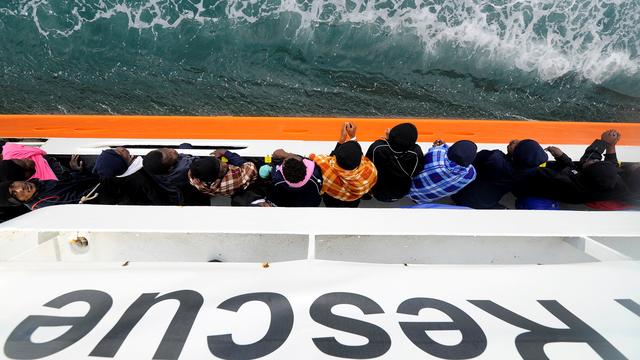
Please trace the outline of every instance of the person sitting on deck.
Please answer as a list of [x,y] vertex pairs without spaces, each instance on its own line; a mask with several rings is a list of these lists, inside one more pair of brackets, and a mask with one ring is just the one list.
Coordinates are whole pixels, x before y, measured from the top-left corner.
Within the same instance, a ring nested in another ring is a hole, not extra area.
[[[22,159],[14,159],[10,160],[4,160],[0,161],[0,182],[4,182],[23,181],[28,179],[33,176],[34,170],[33,166],[29,166],[28,162],[32,160]],[[11,203],[6,199],[0,199],[0,222],[8,220],[28,212],[28,209],[16,202]]]
[[44,180],[59,180],[44,156],[47,154],[44,150],[36,147],[12,143],[6,143],[2,149],[2,156],[3,160],[16,160],[16,163],[30,173],[29,178]]
[[325,206],[330,207],[358,207],[361,198],[370,191],[377,181],[377,171],[374,164],[363,155],[361,147],[356,140],[357,125],[345,121],[341,130],[340,138],[333,152],[329,155],[318,155],[313,158],[314,161],[321,170],[323,179],[322,193]]
[[70,160],[68,166],[63,166],[57,158],[50,156],[43,150],[37,147],[29,146],[13,143],[5,143],[2,147],[2,160],[11,160],[24,169],[29,175],[27,179],[52,180],[58,180],[72,177],[72,172],[82,172],[84,164],[79,155],[73,155]]
[[164,205],[169,204],[169,198],[168,193],[161,188],[159,186],[143,168],[143,160],[141,156],[131,156],[130,152],[125,147],[115,147],[117,148],[104,150],[97,158],[92,172],[106,181],[112,181],[114,193],[108,195],[113,198],[113,202],[120,204],[147,205]]
[[277,149],[272,153],[272,158],[278,160],[282,160],[282,165],[275,165],[275,171],[272,172],[271,179],[272,188],[269,194],[268,199],[278,206],[285,207],[318,207],[322,201],[321,192],[323,184],[322,173],[321,169],[311,160],[307,158],[287,152],[281,149]]
[[603,132],[600,138],[593,141],[591,145],[589,145],[580,159],[579,166],[583,168],[594,162],[601,161],[608,161],[617,165],[618,163],[616,151],[616,145],[622,135],[616,129],[610,129]]
[[[583,168],[598,161],[607,161],[619,165],[616,152],[616,145],[622,135],[616,129],[610,129],[603,132],[599,139],[595,139],[589,147],[585,151],[579,162],[579,168]],[[630,165],[620,169],[619,173],[627,187],[627,194],[611,194],[612,200],[607,200],[595,201],[586,203],[587,207],[598,210],[623,210],[632,207],[632,203],[638,203],[632,199],[635,193],[634,188],[635,187],[633,173],[634,166]],[[635,172],[640,173],[640,171]]]
[[[232,196],[235,192],[247,189],[257,178],[257,169],[254,163],[243,159],[240,155],[224,149],[219,149],[214,152],[214,156],[205,157],[198,159],[192,163],[188,172],[189,183],[201,193],[211,196],[223,196],[228,197]],[[228,163],[221,161],[222,157],[226,158]]]
[[143,167],[152,177],[157,182],[160,187],[169,193],[170,203],[178,205],[185,205],[185,190],[190,187],[189,182],[188,172],[191,165],[197,158],[191,155],[178,153],[175,149],[169,148],[161,148],[159,149],[150,151],[143,159]]
[[627,209],[631,207],[640,207],[640,163],[632,163],[624,167],[622,176],[627,187],[629,191],[628,195],[623,202],[624,206],[608,209],[614,210],[623,209]]
[[416,143],[418,136],[417,128],[412,123],[402,123],[387,130],[384,138],[374,141],[367,151],[366,157],[373,162],[378,172],[378,179],[376,184],[372,189],[371,194],[379,201],[391,202],[399,200],[409,193],[413,177],[417,175],[424,167],[424,155],[422,149]]
[[474,180],[476,176],[476,172],[472,164],[476,156],[477,147],[476,144],[468,140],[462,140],[455,143],[450,147],[441,140],[436,140],[428,151],[425,157],[425,165],[422,171],[413,179],[409,194],[410,198],[418,204],[432,202],[454,194]]
[[4,204],[20,203],[25,205],[29,210],[33,210],[44,207],[63,204],[94,203],[99,203],[106,204],[110,202],[102,195],[109,192],[106,185],[101,184],[98,178],[83,175],[79,175],[68,179],[62,180],[46,180],[42,181],[35,179],[31,179],[24,181],[7,181],[0,183],[0,202]]
[[548,156],[537,141],[529,139],[524,140],[512,140],[508,145],[506,154],[499,150],[483,150],[478,153],[473,163],[475,169],[477,173],[476,179],[456,193],[451,196],[456,204],[477,209],[504,209],[500,202],[503,196],[512,190],[514,181],[520,181],[530,175],[538,167],[548,161]]
[[620,170],[615,152],[615,144],[620,135],[616,132],[610,130],[603,133],[601,139],[607,143],[610,150],[603,161],[593,155],[597,152],[593,144],[589,147],[577,165],[560,149],[554,146],[549,146],[546,150],[550,152],[556,161],[544,168],[538,168],[533,176],[515,185],[513,192],[518,198],[527,197],[535,197],[573,204],[582,204],[591,202],[608,201],[614,200],[621,201],[628,197],[629,191],[620,174]]

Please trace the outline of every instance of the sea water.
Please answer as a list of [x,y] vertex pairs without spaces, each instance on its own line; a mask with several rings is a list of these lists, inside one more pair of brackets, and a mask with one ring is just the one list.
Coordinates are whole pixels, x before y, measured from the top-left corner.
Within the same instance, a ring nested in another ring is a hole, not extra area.
[[0,0],[0,113],[98,113],[102,114],[291,115],[442,117],[600,121],[640,121],[640,0],[225,0]]

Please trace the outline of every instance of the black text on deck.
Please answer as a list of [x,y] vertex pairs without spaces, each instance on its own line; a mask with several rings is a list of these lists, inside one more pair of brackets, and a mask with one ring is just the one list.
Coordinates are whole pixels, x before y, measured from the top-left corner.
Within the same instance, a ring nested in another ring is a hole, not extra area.
[[[30,315],[15,327],[4,344],[4,354],[11,359],[37,359],[55,354],[74,344],[90,332],[111,308],[114,299],[107,293],[97,290],[79,290],[60,295],[43,306],[59,309],[75,302],[87,302],[90,308],[86,315],[77,317]],[[450,303],[439,299],[415,297],[401,302],[395,312],[399,314],[416,315],[423,309],[434,309],[447,315],[451,320],[447,322],[399,322],[400,329],[415,346],[434,357],[445,359],[469,359],[481,355],[487,346],[487,338],[481,327],[464,311]],[[515,346],[522,359],[547,359],[543,346],[549,343],[558,342],[585,343],[604,359],[625,359],[624,355],[600,334],[555,300],[538,300],[539,304],[568,327],[553,328],[542,325],[515,313],[490,300],[467,300],[473,305],[505,322],[524,330],[515,339]],[[114,357],[131,331],[153,305],[166,300],[177,300],[180,304],[154,354],[153,359],[178,359],[204,300],[201,294],[192,290],[180,290],[162,295],[158,293],[143,293],[131,304],[112,328],[87,355],[108,358]],[[392,339],[384,329],[371,323],[334,314],[331,308],[344,303],[358,307],[364,315],[385,313],[374,300],[356,293],[334,292],[320,295],[309,307],[309,314],[315,322],[330,328],[362,336],[368,339],[367,344],[355,346],[343,344],[333,337],[313,337],[312,341],[318,350],[325,354],[340,358],[367,359],[384,355],[392,347]],[[236,312],[246,303],[256,301],[262,302],[268,306],[271,316],[269,327],[263,338],[253,344],[236,344],[231,334],[211,335],[206,338],[209,352],[217,358],[233,360],[256,359],[271,354],[283,345],[293,330],[294,312],[289,300],[283,294],[268,292],[256,292],[235,296],[220,303],[219,309]],[[30,338],[39,327],[70,327],[65,333],[48,342],[35,343]],[[442,344],[429,337],[428,331],[460,331],[463,339],[456,345]],[[616,299],[620,305],[640,316],[640,305],[630,299]]]

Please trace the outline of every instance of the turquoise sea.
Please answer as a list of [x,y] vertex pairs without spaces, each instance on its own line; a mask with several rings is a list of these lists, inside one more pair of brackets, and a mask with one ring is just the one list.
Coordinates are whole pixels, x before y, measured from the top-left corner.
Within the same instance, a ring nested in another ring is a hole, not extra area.
[[640,121],[640,0],[605,0],[269,0],[0,0],[0,113],[55,113],[241,115],[297,115],[443,117],[601,121]]

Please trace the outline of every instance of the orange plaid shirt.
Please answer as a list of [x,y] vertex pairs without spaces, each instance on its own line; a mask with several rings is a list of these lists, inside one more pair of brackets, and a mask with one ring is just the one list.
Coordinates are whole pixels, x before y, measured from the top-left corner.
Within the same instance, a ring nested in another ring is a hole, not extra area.
[[363,155],[361,163],[355,170],[343,170],[337,163],[335,156],[325,155],[318,155],[312,160],[321,168],[323,177],[323,184],[321,194],[325,193],[334,198],[343,201],[355,201],[370,191],[377,181],[377,171],[373,163]]

